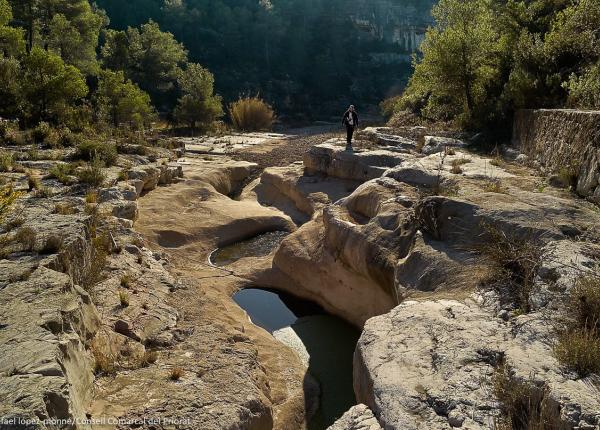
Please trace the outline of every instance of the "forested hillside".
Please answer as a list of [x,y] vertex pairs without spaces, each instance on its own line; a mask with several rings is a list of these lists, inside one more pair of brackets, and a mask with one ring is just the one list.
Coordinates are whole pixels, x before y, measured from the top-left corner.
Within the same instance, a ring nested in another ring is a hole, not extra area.
[[441,0],[432,10],[437,26],[430,28],[421,47],[423,54],[415,65],[415,70],[404,96],[384,104],[393,111],[408,109],[426,119],[433,121],[452,121],[458,126],[476,129],[492,129],[505,137],[510,134],[510,125],[514,111],[521,108],[567,108],[600,109],[600,2],[596,0],[471,0]]
[[383,98],[399,91],[410,75],[410,54],[415,51],[431,19],[429,12],[434,0],[361,0],[353,2],[341,0],[186,0],[98,0],[98,6],[107,11],[111,28],[121,30],[147,23],[150,19],[159,24],[162,30],[171,32],[189,51],[189,58],[206,66],[214,73],[217,91],[228,101],[247,93],[261,95],[283,112],[298,116],[316,117],[325,113],[337,113],[345,103],[376,104]]

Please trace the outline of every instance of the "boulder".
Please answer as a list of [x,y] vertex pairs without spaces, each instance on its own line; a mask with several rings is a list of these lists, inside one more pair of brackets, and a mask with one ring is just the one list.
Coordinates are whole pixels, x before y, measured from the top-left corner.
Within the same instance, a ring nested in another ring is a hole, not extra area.
[[348,411],[332,425],[327,430],[383,430],[374,416],[372,411],[364,404],[360,404],[355,406]]
[[362,182],[382,176],[385,171],[389,168],[399,165],[406,157],[401,154],[390,151],[382,150],[359,152],[345,151],[345,141],[338,139],[331,139],[322,144],[311,147],[304,157],[304,165],[308,174],[311,175],[320,174],[342,179],[348,179]]
[[421,152],[428,155],[434,154],[446,151],[447,148],[455,148],[453,149],[463,148],[467,146],[465,142],[460,140],[447,137],[433,136],[422,136],[422,145]]
[[470,299],[465,302],[453,300],[406,301],[388,314],[371,319],[366,324],[355,353],[354,386],[358,401],[370,407],[385,429],[419,430],[425,421],[428,429],[445,429],[455,427],[474,429],[488,429],[493,427],[500,413],[499,404],[494,394],[493,379],[503,361],[514,370],[515,381],[531,381],[534,386],[548,385],[548,399],[560,409],[560,417],[566,428],[593,428],[600,423],[600,398],[593,393],[594,388],[583,381],[566,378],[552,353],[551,329],[541,313],[520,316],[512,324],[496,318],[485,308]]

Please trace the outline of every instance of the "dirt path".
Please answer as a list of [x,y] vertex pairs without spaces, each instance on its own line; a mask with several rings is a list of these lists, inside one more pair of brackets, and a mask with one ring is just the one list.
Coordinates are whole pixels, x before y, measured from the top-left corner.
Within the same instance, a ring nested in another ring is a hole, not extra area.
[[302,161],[304,153],[312,146],[328,139],[342,136],[341,132],[329,131],[323,133],[323,129],[305,128],[307,129],[289,130],[286,134],[292,135],[293,137],[273,143],[244,149],[232,156],[234,159],[257,163],[261,169],[277,166],[287,166],[297,161]]

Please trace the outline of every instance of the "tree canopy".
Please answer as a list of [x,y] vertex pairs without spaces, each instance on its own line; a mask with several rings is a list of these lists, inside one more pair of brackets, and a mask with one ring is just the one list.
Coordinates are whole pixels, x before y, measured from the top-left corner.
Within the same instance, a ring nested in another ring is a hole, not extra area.
[[428,31],[422,47],[422,55],[414,59],[415,71],[403,96],[396,104],[396,109],[410,109],[431,120],[453,120],[466,127],[484,128],[491,127],[508,130],[506,126],[515,110],[521,108],[559,107],[600,108],[600,32],[600,3],[596,0],[471,0],[440,0],[433,12],[437,25]]

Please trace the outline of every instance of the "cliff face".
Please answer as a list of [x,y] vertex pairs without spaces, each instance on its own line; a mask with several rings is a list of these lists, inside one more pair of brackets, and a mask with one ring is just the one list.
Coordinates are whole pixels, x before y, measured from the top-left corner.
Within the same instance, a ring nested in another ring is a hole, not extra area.
[[362,0],[356,6],[352,18],[355,25],[363,30],[370,38],[388,43],[390,49],[385,52],[375,52],[371,54],[373,59],[385,62],[410,61],[411,54],[417,51],[424,38],[428,26],[432,25],[431,9],[436,2],[432,0]]

